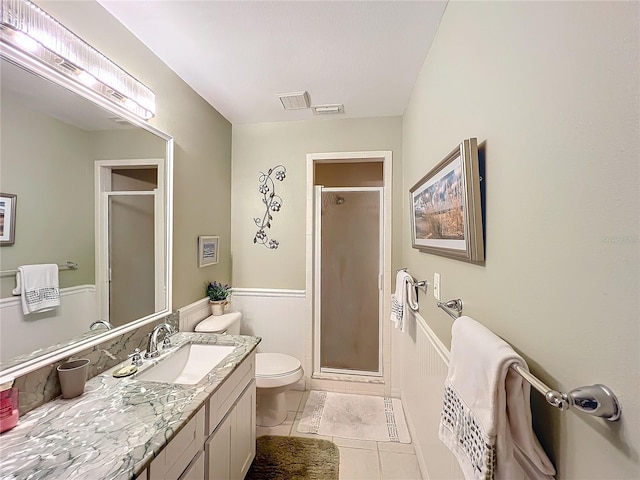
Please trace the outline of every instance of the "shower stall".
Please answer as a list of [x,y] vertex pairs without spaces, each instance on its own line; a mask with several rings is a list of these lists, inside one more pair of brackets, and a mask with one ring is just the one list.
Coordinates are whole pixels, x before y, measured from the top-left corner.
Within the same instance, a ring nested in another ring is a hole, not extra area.
[[383,261],[383,187],[333,187],[315,186],[314,290],[314,340],[315,370],[321,373],[382,376],[382,314],[383,308],[382,285]]

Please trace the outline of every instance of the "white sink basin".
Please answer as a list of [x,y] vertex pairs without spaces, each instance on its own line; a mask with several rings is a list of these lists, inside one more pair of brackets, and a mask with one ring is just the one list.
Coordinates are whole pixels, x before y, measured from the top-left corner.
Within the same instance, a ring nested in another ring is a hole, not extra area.
[[234,346],[207,344],[195,344],[191,343],[183,346],[176,351],[172,353],[155,365],[135,376],[137,380],[168,383],[187,384],[196,384],[203,378],[229,354],[234,350]]

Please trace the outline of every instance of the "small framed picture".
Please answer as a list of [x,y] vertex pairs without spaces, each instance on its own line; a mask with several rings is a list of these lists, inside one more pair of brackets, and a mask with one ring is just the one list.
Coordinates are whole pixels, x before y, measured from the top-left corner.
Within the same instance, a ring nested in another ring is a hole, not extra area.
[[13,194],[0,193],[0,246],[13,245],[15,241],[16,202],[17,196]]
[[198,254],[199,268],[219,263],[219,236],[198,236]]

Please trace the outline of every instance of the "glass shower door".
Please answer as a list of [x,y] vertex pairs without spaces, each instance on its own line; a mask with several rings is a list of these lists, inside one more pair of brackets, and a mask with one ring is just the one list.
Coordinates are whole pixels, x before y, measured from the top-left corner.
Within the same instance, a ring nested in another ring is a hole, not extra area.
[[382,302],[380,284],[382,269],[381,204],[383,189],[376,187],[366,187],[354,189],[336,188],[322,188],[319,225],[320,235],[319,247],[320,321],[320,370],[324,372],[376,375],[382,375],[381,360],[382,333],[381,310]]

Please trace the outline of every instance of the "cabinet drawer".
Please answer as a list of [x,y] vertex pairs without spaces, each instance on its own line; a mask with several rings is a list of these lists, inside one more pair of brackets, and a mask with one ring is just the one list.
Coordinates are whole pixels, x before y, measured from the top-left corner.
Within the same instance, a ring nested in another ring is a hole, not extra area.
[[252,352],[220,387],[217,392],[213,395],[208,403],[208,412],[207,435],[210,435],[215,429],[219,423],[231,408],[244,389],[255,377],[255,352]]
[[202,447],[204,436],[205,409],[201,408],[197,413],[173,439],[168,444],[151,463],[149,469],[149,480],[169,480],[178,479],[188,466],[197,453]]

